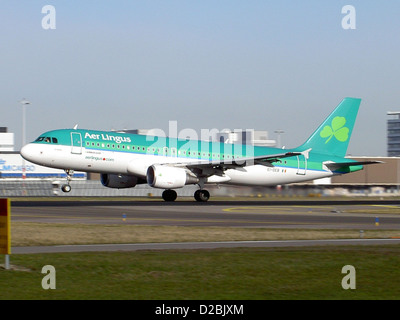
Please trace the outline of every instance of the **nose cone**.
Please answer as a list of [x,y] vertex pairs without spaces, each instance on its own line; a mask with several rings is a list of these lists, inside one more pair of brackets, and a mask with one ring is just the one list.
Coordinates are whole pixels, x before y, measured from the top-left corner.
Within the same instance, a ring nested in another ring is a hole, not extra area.
[[36,149],[34,145],[32,144],[28,144],[24,146],[23,146],[20,152],[21,156],[26,160],[33,162],[35,162],[36,154],[37,153],[35,149]]

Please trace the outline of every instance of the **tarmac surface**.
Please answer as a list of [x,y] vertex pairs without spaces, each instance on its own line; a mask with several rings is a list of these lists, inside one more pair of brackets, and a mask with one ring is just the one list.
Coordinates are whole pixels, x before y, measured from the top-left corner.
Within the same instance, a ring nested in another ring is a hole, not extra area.
[[301,228],[354,229],[372,229],[376,227],[377,219],[381,229],[400,229],[400,204],[390,204],[382,202],[365,203],[320,201],[284,202],[240,201],[217,201],[200,204],[193,202],[176,202],[172,203],[141,201],[117,201],[59,201],[55,202],[25,201],[12,203],[12,221],[73,223],[106,224],[164,225],[185,226],[216,226],[239,227]]
[[[204,203],[184,201],[169,203],[157,201],[68,201],[20,201],[12,202],[12,221],[51,223],[116,224],[192,226],[256,227],[271,228],[334,229],[358,229],[362,230],[375,229],[400,229],[400,201],[253,201],[211,201]],[[359,239],[348,242],[342,240],[335,240],[302,241],[251,241],[210,243],[160,244],[133,244],[85,246],[21,247],[13,248],[13,253],[44,252],[69,252],[77,250],[82,251],[139,250],[147,249],[196,248],[208,248],[240,246],[285,246],[339,244],[357,244],[400,243],[400,239]]]

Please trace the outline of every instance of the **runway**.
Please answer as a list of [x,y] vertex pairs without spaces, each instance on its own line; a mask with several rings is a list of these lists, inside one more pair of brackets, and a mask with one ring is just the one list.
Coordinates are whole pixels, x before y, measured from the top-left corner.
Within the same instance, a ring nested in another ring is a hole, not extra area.
[[[12,203],[12,222],[63,223],[73,224],[138,225],[194,227],[198,226],[209,227],[217,226],[222,227],[317,229],[341,229],[374,230],[378,229],[400,230],[400,202],[388,202],[300,201],[281,202],[249,201],[217,201],[200,204],[186,201],[171,203],[155,201],[24,201]],[[336,239],[329,240],[244,241],[167,243],[115,244],[89,245],[65,245],[33,247],[13,247],[11,252],[20,254],[31,253],[71,252],[90,251],[126,251],[149,250],[178,249],[207,249],[241,247],[286,247],[328,245],[353,245],[400,244],[400,239]]]
[[248,201],[217,201],[200,204],[193,202],[183,202],[168,203],[153,201],[121,201],[117,202],[109,201],[50,201],[46,202],[36,201],[12,202],[12,221],[51,223],[121,224],[147,225],[243,227],[320,229],[375,229],[378,223],[380,229],[400,229],[400,204],[396,202],[350,202],[314,201],[278,202]]

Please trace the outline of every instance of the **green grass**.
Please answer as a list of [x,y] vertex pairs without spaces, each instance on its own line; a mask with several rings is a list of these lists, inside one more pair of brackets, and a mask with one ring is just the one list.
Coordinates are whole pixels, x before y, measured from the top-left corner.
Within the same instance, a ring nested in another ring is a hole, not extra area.
[[[143,251],[135,252],[11,255],[11,264],[31,269],[29,271],[21,271],[0,269],[0,299],[144,299],[148,300],[191,299],[246,299],[400,299],[400,246],[344,246],[339,247],[287,248],[249,248],[202,250]],[[41,281],[44,276],[41,272],[42,267],[49,264],[56,268],[56,290],[42,290]],[[343,265],[353,265],[356,270],[356,290],[344,290],[340,284],[344,276],[341,272]]]

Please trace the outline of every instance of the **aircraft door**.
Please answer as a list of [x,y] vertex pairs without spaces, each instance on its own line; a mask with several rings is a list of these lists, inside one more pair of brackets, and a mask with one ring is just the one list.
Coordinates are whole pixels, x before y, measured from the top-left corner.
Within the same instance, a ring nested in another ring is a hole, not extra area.
[[306,175],[307,167],[307,159],[305,155],[303,154],[297,156],[298,164],[297,176],[298,175]]
[[71,153],[74,154],[82,154],[82,138],[81,133],[77,132],[71,132]]

